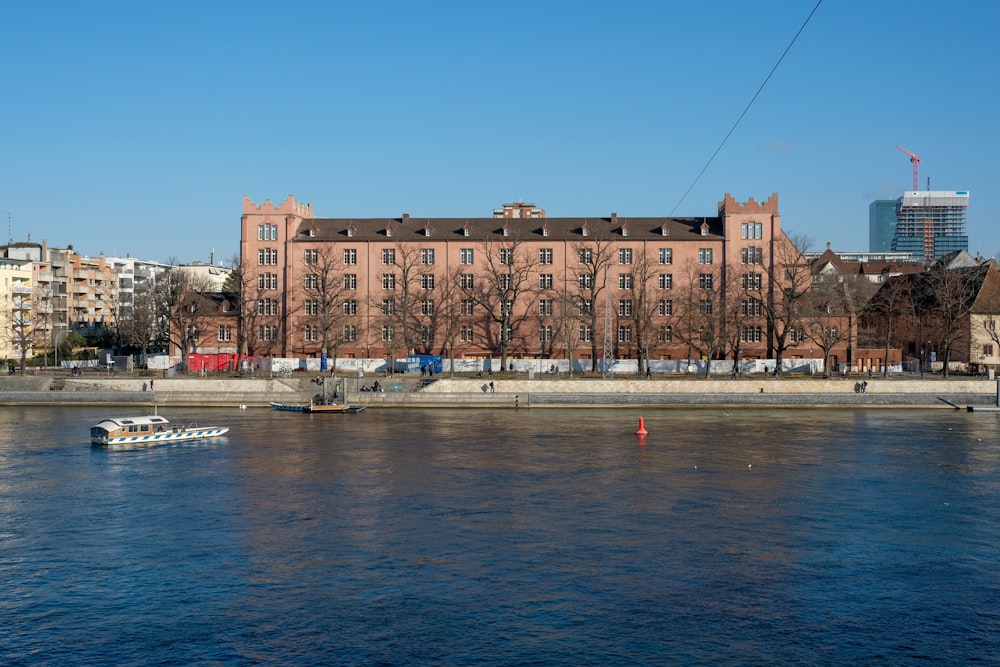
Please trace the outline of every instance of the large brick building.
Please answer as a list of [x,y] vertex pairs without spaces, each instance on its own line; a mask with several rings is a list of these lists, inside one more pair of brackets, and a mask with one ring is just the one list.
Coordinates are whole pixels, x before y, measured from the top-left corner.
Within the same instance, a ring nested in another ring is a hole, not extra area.
[[[610,353],[617,359],[772,358],[777,333],[771,313],[777,284],[801,275],[803,266],[782,230],[776,193],[764,201],[739,202],[727,194],[712,217],[633,217],[551,218],[533,204],[506,204],[485,218],[317,218],[310,204],[299,203],[291,195],[279,204],[244,199],[241,234],[241,261],[245,285],[252,293],[253,312],[244,322],[250,356],[317,357],[322,353],[349,358],[396,358],[413,353],[440,354],[451,358],[528,357],[591,359]],[[786,357],[811,356],[798,326],[785,337]]]

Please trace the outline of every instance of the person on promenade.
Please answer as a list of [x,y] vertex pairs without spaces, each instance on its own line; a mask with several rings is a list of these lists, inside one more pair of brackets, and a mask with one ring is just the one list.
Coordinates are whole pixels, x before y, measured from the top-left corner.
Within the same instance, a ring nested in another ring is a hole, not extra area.
[[495,393],[495,389],[494,382],[492,381],[489,382],[490,393]]

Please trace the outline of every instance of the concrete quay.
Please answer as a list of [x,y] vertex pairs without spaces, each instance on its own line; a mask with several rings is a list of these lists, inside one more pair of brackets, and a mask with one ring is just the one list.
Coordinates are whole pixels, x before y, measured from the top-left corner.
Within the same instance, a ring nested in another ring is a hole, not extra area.
[[[378,407],[446,408],[457,407],[520,408],[539,407],[735,407],[956,408],[997,406],[998,381],[983,379],[900,378],[838,379],[767,377],[708,379],[691,377],[651,378],[562,378],[545,374],[534,380],[505,374],[494,377],[452,378],[442,376],[426,380],[410,375],[379,379],[383,392],[358,391],[362,385],[370,386],[374,379],[346,378],[350,403]],[[12,376],[0,379],[0,405],[73,405],[269,407],[270,402],[304,403],[319,390],[312,376],[274,378],[182,377],[178,378],[120,377],[82,377]],[[858,391],[865,380],[868,384],[865,392]]]

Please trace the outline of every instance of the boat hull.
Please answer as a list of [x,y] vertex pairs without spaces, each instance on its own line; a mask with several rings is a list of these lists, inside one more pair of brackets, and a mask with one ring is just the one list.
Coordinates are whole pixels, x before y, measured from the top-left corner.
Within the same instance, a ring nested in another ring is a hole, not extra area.
[[362,405],[336,404],[327,405],[323,404],[298,405],[286,404],[275,402],[271,402],[271,406],[277,410],[304,413],[355,413],[363,411],[366,407]]
[[188,429],[180,429],[176,431],[167,431],[146,435],[111,437],[92,437],[92,444],[110,447],[123,446],[152,445],[217,437],[225,434],[229,431],[229,427],[201,427]]

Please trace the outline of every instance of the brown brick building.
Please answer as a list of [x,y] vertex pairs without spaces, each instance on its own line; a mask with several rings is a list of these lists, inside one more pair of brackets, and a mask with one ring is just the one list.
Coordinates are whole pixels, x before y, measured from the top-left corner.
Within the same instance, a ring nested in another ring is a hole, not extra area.
[[[611,353],[616,359],[773,358],[781,317],[767,317],[779,310],[783,286],[809,273],[781,228],[777,193],[762,202],[738,202],[727,194],[712,217],[627,217],[613,213],[605,217],[552,218],[534,204],[506,204],[485,218],[317,218],[310,204],[297,203],[292,195],[278,205],[244,198],[241,234],[241,260],[245,284],[253,291],[253,312],[245,324],[250,356],[317,357],[323,352],[343,358],[397,358],[413,353],[440,354],[447,358],[528,357],[590,359]],[[785,357],[808,357],[811,347],[796,325],[784,334]]]

